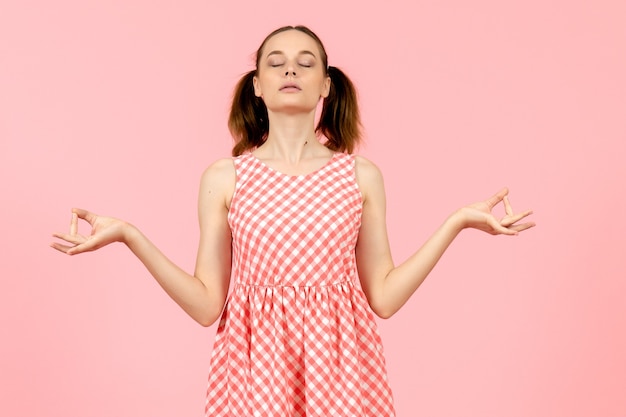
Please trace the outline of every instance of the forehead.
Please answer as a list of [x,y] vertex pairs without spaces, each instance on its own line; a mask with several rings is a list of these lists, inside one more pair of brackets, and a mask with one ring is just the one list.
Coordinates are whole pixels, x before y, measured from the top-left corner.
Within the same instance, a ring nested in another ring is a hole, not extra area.
[[287,31],[279,33],[268,39],[263,48],[262,52],[262,56],[266,56],[273,52],[296,53],[303,51],[309,51],[319,58],[320,54],[320,49],[315,39],[304,33],[297,30],[287,30]]

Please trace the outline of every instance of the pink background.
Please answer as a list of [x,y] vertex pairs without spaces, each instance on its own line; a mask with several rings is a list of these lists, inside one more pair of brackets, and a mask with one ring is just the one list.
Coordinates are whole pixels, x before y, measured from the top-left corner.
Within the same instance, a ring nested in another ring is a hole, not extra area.
[[389,232],[395,258],[400,261],[413,252],[451,211],[509,185],[514,209],[534,208],[538,227],[516,238],[490,237],[471,230],[461,235],[420,290],[396,316],[380,323],[399,416],[568,416],[626,416],[626,221],[626,149],[626,7],[622,1],[476,1],[294,2],[124,1],[5,1],[0,8],[0,178],[2,231],[0,309],[0,416],[200,416],[203,412],[208,363],[215,329],[198,327],[165,294],[122,245],[71,259],[48,248],[51,232],[66,229],[73,205],[133,221],[178,264],[192,271],[197,243],[196,201],[199,175],[210,162],[231,152],[225,121],[231,91],[240,74],[252,68],[251,56],[265,35],[278,26],[303,23],[314,29],[326,43],[331,64],[346,69],[359,89],[368,141],[360,153],[374,160],[385,173],[389,205]]

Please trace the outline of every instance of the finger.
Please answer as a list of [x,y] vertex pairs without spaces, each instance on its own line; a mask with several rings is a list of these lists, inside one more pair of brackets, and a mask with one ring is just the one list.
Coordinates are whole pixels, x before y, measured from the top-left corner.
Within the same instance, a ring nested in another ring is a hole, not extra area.
[[513,211],[508,198],[507,196],[504,196],[503,199],[505,211],[506,215],[511,216],[513,215]]
[[511,236],[519,235],[517,234],[520,233],[516,230],[511,228],[504,228],[504,232],[503,230],[500,234]]
[[493,234],[495,234],[516,235],[517,231],[511,228],[504,226],[494,219],[490,219],[489,221],[489,225],[491,226],[493,230]]
[[72,246],[64,245],[56,242],[52,243],[49,246],[63,253],[68,253],[66,252],[74,246]]
[[74,235],[63,233],[53,233],[53,237],[64,240],[65,241],[73,244],[76,245],[84,243],[86,239],[84,236],[80,235]]
[[74,208],[73,207],[72,212],[76,214],[78,218],[80,218],[86,221],[91,225],[93,226],[94,223],[97,217],[97,215],[86,210],[78,208]]
[[532,210],[528,210],[528,211],[515,215],[510,216],[506,216],[502,219],[500,223],[505,227],[508,227],[516,223],[522,219],[532,214]]
[[510,229],[519,232],[526,230],[535,226],[537,224],[533,222],[529,222],[527,223],[520,224],[518,225],[514,225],[510,227]]
[[69,255],[73,255],[91,251],[98,249],[100,247],[100,243],[98,239],[87,239],[86,241],[69,249],[66,253]]
[[516,223],[526,217],[530,216],[534,212],[531,210],[527,210],[523,212],[516,214],[504,216],[501,220],[500,218],[500,224],[505,227],[508,227]]
[[508,193],[508,188],[505,187],[494,195],[488,199],[487,198],[486,203],[490,208],[491,209],[496,206],[499,202],[503,200],[503,199]]
[[78,228],[78,216],[77,214],[73,212],[72,215],[72,217],[70,225],[70,235],[74,236],[77,234]]

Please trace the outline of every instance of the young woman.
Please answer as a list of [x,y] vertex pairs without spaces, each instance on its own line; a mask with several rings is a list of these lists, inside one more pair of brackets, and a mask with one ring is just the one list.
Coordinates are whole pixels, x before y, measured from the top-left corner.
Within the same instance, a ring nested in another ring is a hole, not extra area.
[[[394,416],[391,392],[387,380],[381,343],[373,316],[390,317],[412,296],[455,237],[465,228],[476,228],[491,234],[514,235],[535,225],[519,222],[532,212],[513,213],[505,189],[486,200],[454,211],[413,256],[397,267],[392,263],[385,222],[385,197],[382,175],[373,163],[352,153],[360,138],[360,122],[354,86],[342,71],[329,65],[321,40],[306,27],[283,27],[268,35],[257,51],[256,69],[243,77],[235,91],[229,122],[235,141],[233,157],[215,161],[202,175],[199,198],[200,242],[193,276],[169,261],[133,224],[73,208],[70,232],[53,234],[62,241],[51,245],[69,256],[97,249],[114,242],[123,242],[140,259],[164,290],[195,320],[206,327],[220,319],[212,357],[206,408],[207,416]],[[87,221],[93,229],[89,237],[77,234],[78,218]],[[507,215],[498,220],[490,212],[502,201]],[[315,127],[315,113],[320,98],[324,100],[319,122]]]

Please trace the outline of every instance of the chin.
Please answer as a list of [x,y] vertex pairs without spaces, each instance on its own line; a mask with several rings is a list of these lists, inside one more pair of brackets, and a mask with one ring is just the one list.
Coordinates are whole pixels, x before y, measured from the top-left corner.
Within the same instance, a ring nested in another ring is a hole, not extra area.
[[272,105],[267,105],[268,111],[276,113],[285,113],[289,114],[308,113],[314,112],[317,108],[317,102],[313,103],[291,102],[293,103],[285,102],[280,103],[272,103]]

